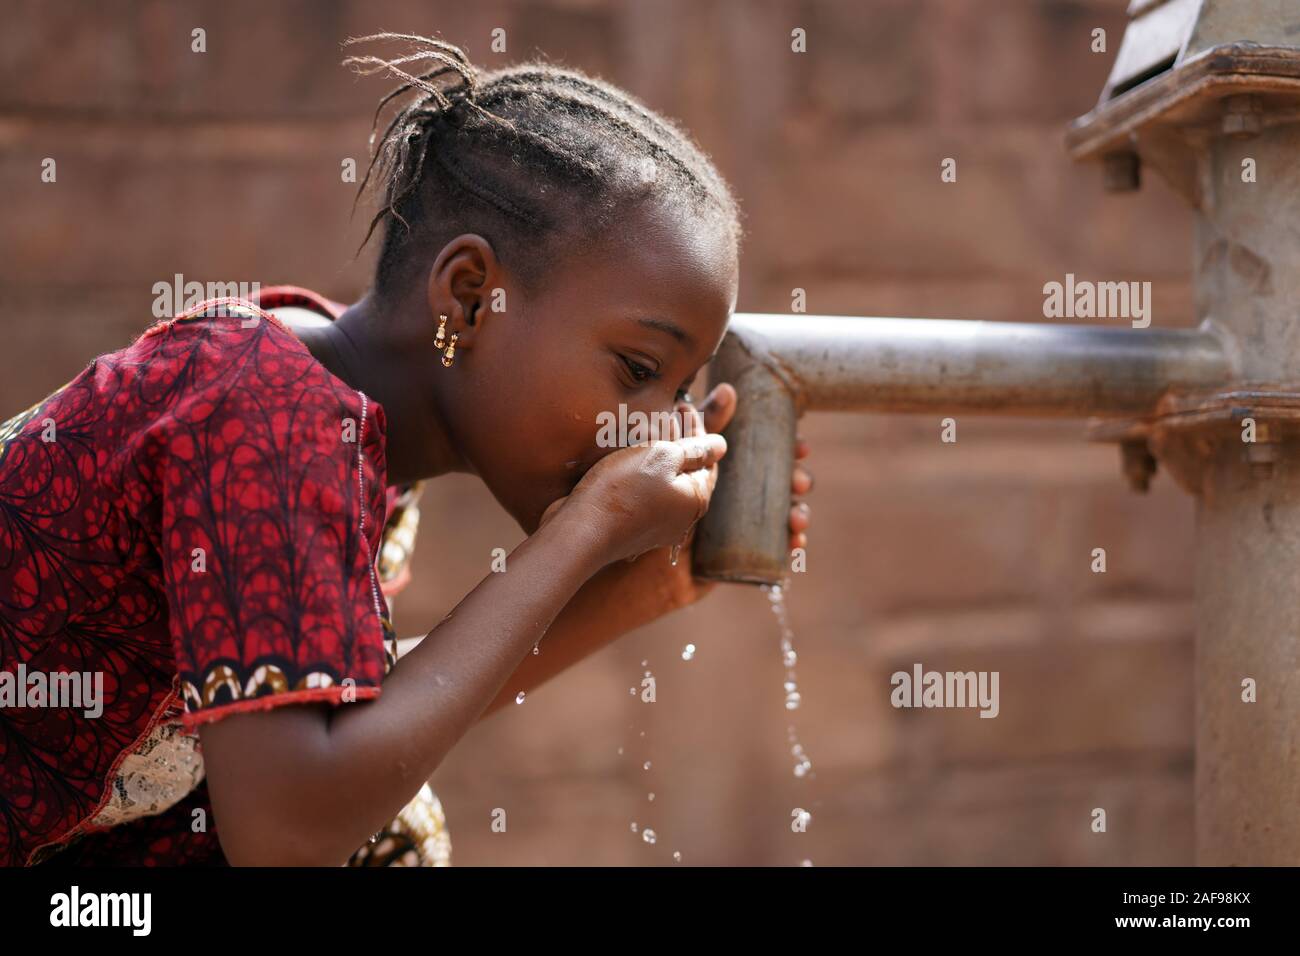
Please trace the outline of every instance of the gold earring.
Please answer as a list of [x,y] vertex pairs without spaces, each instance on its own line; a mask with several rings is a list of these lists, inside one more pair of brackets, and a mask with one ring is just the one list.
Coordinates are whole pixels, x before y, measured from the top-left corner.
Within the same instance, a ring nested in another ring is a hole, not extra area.
[[448,320],[448,316],[444,314],[440,316],[440,323],[437,332],[434,344],[437,349],[442,350],[446,343],[445,328]]
[[455,347],[459,334],[458,332],[453,332],[450,342],[442,358],[442,364],[446,367],[450,367],[453,363],[454,359]]

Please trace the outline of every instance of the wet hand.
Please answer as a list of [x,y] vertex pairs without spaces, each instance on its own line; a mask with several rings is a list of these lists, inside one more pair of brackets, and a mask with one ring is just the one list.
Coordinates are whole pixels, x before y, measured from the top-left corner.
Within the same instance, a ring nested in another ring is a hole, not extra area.
[[[692,575],[690,546],[693,542],[695,527],[693,526],[675,567],[668,562],[669,548],[656,549],[637,558],[634,570],[628,574],[638,587],[652,587],[662,598],[662,613],[693,604],[709,593],[718,583]],[[697,409],[708,432],[719,432],[731,421],[737,406],[737,394],[730,384],[722,383],[715,387]],[[795,467],[793,472],[791,490],[793,499],[809,493],[813,486],[813,475],[802,463],[809,456],[809,442],[797,436],[794,453]],[[810,514],[809,505],[794,499],[789,513],[790,549],[806,548]]]
[[593,531],[606,563],[621,559],[630,561],[662,546],[684,547],[696,522],[707,510],[717,478],[717,463],[727,452],[723,436],[706,432],[699,412],[686,402],[678,405],[684,425],[679,433],[611,451],[591,467],[567,496],[551,503],[542,515],[538,531],[562,513],[572,513]]
[[[627,595],[629,601],[648,594],[655,605],[649,612],[651,620],[675,610],[696,603],[716,587],[717,582],[696,577],[692,573],[691,549],[697,525],[693,523],[680,550],[677,564],[670,564],[670,547],[655,548],[629,561],[619,562],[616,569],[606,569],[619,577],[615,588]],[[707,432],[719,432],[731,421],[737,406],[737,395],[731,384],[723,383],[713,389],[697,409]],[[809,455],[809,443],[798,436],[794,452],[795,466],[792,477],[792,499],[810,493],[813,486],[813,475],[802,463]],[[806,547],[811,511],[806,503],[794,500],[789,515],[790,549]]]

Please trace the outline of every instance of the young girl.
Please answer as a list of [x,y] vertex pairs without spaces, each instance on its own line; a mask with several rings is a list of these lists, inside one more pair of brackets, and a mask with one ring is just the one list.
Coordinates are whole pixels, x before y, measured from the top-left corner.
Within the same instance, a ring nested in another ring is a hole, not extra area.
[[[347,308],[303,290],[269,290],[258,303],[221,299],[152,326],[133,345],[96,359],[73,381],[0,428],[0,785],[0,863],[438,864],[450,859],[445,820],[425,781],[475,721],[617,637],[703,595],[684,547],[709,501],[737,394],[722,384],[695,410],[686,389],[720,344],[737,297],[737,208],[719,173],[680,130],[621,91],[576,72],[534,63],[481,75],[455,46],[422,37],[381,35],[411,44],[401,57],[349,57],[361,73],[388,72],[403,82],[379,104],[394,109],[366,178],[378,185],[383,242],[371,290]],[[399,662],[386,597],[405,581],[420,483],[451,471],[476,474],[529,536],[493,571]],[[597,443],[598,415],[678,412],[684,432],[623,449]],[[87,693],[102,680],[102,711],[52,692],[70,674]],[[791,508],[792,545],[805,545],[806,505]],[[812,477],[796,467],[793,493],[809,491]]]

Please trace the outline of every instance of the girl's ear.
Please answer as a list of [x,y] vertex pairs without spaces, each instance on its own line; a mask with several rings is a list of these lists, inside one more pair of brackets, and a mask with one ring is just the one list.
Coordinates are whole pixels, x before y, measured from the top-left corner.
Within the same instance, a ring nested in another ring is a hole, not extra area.
[[491,313],[492,298],[504,288],[503,270],[492,246],[485,238],[475,234],[462,234],[449,241],[435,260],[428,276],[427,303],[432,335],[438,327],[441,315],[447,315],[446,336],[457,333],[456,350],[472,348],[478,332]]

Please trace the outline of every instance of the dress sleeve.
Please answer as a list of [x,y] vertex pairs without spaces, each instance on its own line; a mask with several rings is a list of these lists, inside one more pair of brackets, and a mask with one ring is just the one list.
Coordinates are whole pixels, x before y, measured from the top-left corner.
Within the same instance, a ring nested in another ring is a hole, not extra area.
[[384,515],[383,409],[327,374],[284,330],[265,322],[262,329],[238,334],[265,336],[265,341],[224,348],[216,358],[197,354],[191,391],[159,425],[151,443],[157,458],[150,470],[161,487],[160,555],[186,731],[229,714],[303,702],[347,703],[377,697],[386,668],[384,639],[391,633],[374,566]]

